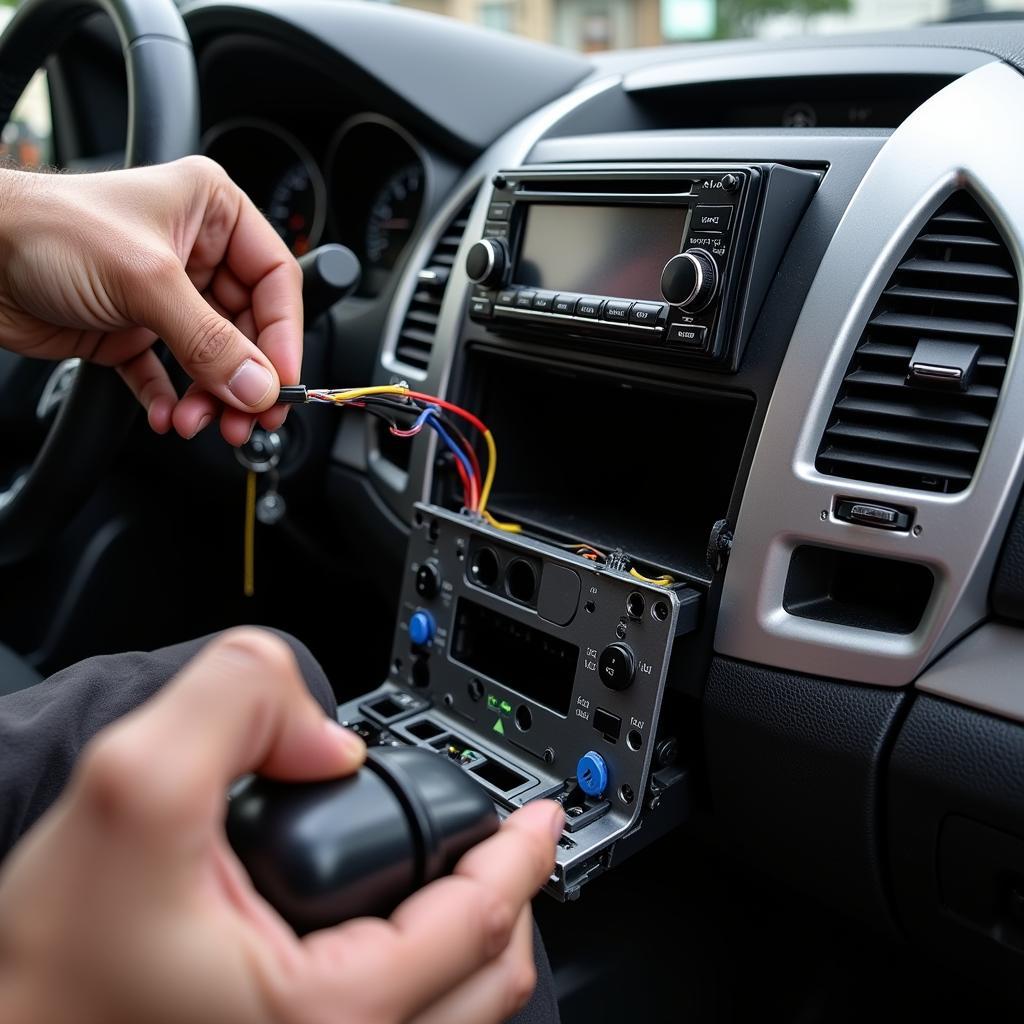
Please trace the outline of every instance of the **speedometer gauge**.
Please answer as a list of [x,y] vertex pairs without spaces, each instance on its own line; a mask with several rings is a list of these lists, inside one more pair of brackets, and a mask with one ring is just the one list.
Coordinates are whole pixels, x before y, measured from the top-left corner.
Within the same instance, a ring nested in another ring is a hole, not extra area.
[[326,220],[326,187],[321,170],[304,145],[294,136],[276,124],[258,119],[238,119],[215,126],[203,138],[203,150],[207,155],[221,164],[264,214],[295,255],[302,255],[318,243]]
[[366,228],[365,249],[366,258],[372,264],[383,269],[391,269],[410,237],[415,226],[422,200],[423,182],[423,169],[416,161],[405,166],[388,178],[372,201]]
[[322,183],[318,182],[319,171],[303,162],[296,162],[279,179],[271,192],[265,212],[267,218],[295,255],[300,256],[308,252],[318,239],[323,223]]

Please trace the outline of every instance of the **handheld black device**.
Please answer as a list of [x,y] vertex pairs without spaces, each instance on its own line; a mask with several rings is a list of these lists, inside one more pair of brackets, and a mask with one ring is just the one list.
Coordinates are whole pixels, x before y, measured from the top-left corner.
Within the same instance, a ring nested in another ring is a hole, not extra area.
[[451,872],[465,851],[496,832],[499,821],[489,796],[453,764],[415,747],[382,747],[369,750],[365,767],[354,776],[316,783],[278,782],[255,776],[243,783],[230,800],[226,823],[227,837],[258,891],[298,933],[303,934],[363,915],[385,916],[416,889]]

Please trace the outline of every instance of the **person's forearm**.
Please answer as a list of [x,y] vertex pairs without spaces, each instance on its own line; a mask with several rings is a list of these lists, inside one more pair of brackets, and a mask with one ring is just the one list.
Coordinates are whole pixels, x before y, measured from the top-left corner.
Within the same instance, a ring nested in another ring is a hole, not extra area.
[[[152,651],[98,656],[72,665],[34,687],[0,698],[0,783],[5,798],[0,803],[0,864],[10,849],[61,794],[83,747],[96,733],[150,698],[211,640],[207,637]],[[301,643],[285,634],[278,634],[291,646],[310,692],[328,715],[333,715],[335,707],[333,691],[321,667]]]

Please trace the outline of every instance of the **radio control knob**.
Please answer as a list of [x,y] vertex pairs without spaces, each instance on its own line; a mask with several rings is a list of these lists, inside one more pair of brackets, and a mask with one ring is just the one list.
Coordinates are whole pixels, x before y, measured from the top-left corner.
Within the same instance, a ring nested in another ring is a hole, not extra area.
[[441,581],[440,573],[436,563],[431,560],[420,565],[415,573],[415,589],[417,594],[423,598],[430,599],[436,597],[440,589]]
[[635,660],[633,652],[626,644],[614,643],[605,648],[600,655],[598,663],[598,675],[602,683],[608,688],[619,691],[627,689],[633,682],[635,674]]
[[423,609],[417,609],[410,618],[408,626],[409,639],[412,646],[416,648],[429,647],[435,638],[437,628],[435,619],[431,613]]
[[695,311],[705,308],[715,295],[719,282],[717,265],[709,253],[701,249],[694,248],[672,257],[665,266],[661,280],[662,293],[670,304],[691,311]]
[[466,271],[471,280],[486,287],[495,287],[503,283],[508,262],[508,251],[505,243],[502,239],[487,238],[473,243],[466,257]]

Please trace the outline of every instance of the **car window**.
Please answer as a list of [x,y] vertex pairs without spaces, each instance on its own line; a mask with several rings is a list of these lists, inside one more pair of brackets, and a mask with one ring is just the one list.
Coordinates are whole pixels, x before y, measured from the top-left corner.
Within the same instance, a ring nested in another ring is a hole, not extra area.
[[36,73],[15,107],[11,118],[0,134],[0,158],[25,168],[36,168],[52,164],[53,158],[51,109],[45,70],[41,70]]
[[926,22],[1024,16],[1022,0],[899,0],[895,4],[884,0],[522,0],[398,0],[401,5],[425,9],[509,33],[587,52],[692,41],[756,37],[765,38],[899,28]]

